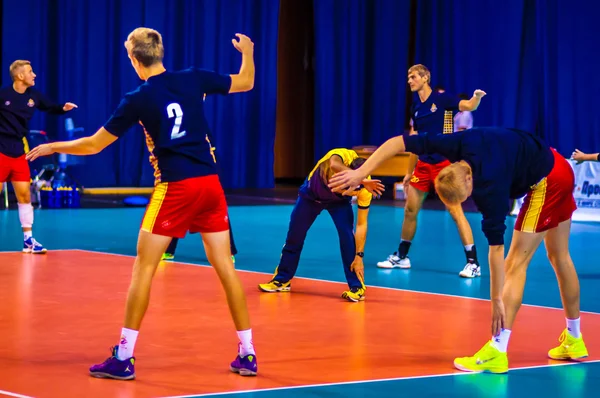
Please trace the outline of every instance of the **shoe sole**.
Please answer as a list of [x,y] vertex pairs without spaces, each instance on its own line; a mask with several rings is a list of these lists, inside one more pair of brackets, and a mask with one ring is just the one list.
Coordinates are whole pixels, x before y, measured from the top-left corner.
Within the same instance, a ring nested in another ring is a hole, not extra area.
[[588,357],[589,356],[587,353],[586,355],[573,357],[572,356],[560,357],[554,357],[550,355],[548,355],[549,358],[555,360],[569,361],[568,360],[578,361],[582,360]]
[[403,266],[399,265],[395,266],[387,266],[379,265],[378,263],[377,267],[379,268],[386,269],[393,269],[397,268],[404,269],[409,269],[412,267],[410,266]]
[[247,369],[242,368],[240,369],[232,367],[230,367],[231,372],[236,373],[242,376],[256,376],[257,374],[258,373]]
[[455,363],[454,364],[455,368],[459,370],[464,372],[475,373],[488,373],[499,374],[503,374],[508,372],[508,369],[500,371],[496,370],[489,369],[481,370],[475,370],[469,369],[459,364]]
[[47,252],[47,250],[39,251],[34,251],[30,249],[23,249],[23,251],[21,252],[28,254],[46,254]]
[[358,302],[363,301],[365,300],[365,296],[361,296],[359,299],[355,299],[350,297],[345,294],[342,294],[342,296],[340,296],[348,301],[353,302]]
[[111,375],[107,373],[99,372],[90,372],[90,376],[97,378],[110,379],[126,381],[135,379],[135,374],[129,375],[131,376],[122,377]]
[[463,278],[472,279],[478,277],[482,276],[481,275],[480,273],[472,276],[464,275],[460,273],[459,272],[459,276]]
[[291,286],[290,286],[283,288],[271,290],[262,288],[263,287],[258,286],[259,290],[263,292],[271,293],[280,292],[290,292],[291,288]]

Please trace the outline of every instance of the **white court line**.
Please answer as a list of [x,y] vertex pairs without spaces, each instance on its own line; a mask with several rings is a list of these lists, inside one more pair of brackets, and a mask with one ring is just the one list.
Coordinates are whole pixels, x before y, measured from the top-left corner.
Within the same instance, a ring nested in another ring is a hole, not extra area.
[[[191,395],[169,396],[161,398],[190,398],[216,396],[251,393],[258,393],[272,391],[288,390],[310,388],[360,384],[395,381],[408,380],[454,376],[472,375],[477,373],[461,372],[455,372],[453,373],[449,373],[434,375],[425,375],[404,377],[381,379],[365,380],[345,382],[339,382],[315,384],[310,385],[290,386],[240,391],[230,391],[215,393],[206,393]],[[600,362],[600,360],[592,360],[594,361],[580,362],[571,362],[548,365],[540,365],[510,369],[509,374],[513,372],[523,370],[556,367],[575,365],[580,365]],[[501,377],[504,375],[490,375],[490,377]]]
[[33,398],[33,397],[20,394],[9,392],[4,390],[0,390],[0,395],[4,395],[19,398]]
[[[490,300],[476,297],[463,296],[443,293],[429,292],[407,289],[397,288],[375,285],[365,285],[368,287],[396,291],[408,292],[421,294],[456,298],[490,302]],[[73,251],[78,251],[109,255],[131,258],[135,258],[135,256],[98,251],[81,249],[73,249]],[[346,283],[344,282],[305,277],[293,277],[296,279],[310,280],[315,281],[346,285]],[[523,303],[522,306],[563,311],[563,308],[554,307],[532,304],[527,304]],[[174,261],[170,261],[168,263],[194,266],[199,267],[212,267],[209,265]],[[239,269],[236,268],[237,271],[242,272],[266,275],[272,276],[274,274],[265,272]],[[581,313],[597,315],[600,315],[600,312],[584,311],[580,311]]]

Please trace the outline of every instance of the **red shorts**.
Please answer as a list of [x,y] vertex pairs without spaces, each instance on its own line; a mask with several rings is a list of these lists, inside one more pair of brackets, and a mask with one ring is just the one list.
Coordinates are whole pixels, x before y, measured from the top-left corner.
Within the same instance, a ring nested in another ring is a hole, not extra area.
[[142,223],[141,229],[154,234],[179,238],[183,238],[188,231],[192,233],[205,233],[225,231],[229,229],[227,202],[217,174],[203,177],[191,178],[176,182],[160,183],[156,186],[146,210]]
[[440,171],[451,164],[451,161],[445,160],[439,163],[433,164],[426,163],[419,160],[416,165],[414,171],[413,175],[410,181],[410,185],[415,188],[419,190],[424,192],[428,192],[434,188],[434,182]]
[[570,219],[573,213],[577,208],[573,193],[575,186],[575,179],[573,171],[570,165],[562,156],[552,149],[554,155],[555,163],[553,168],[548,176],[544,178],[529,191],[519,212],[515,226],[515,230],[532,233],[542,232],[556,227],[561,223]]
[[7,182],[31,182],[30,170],[28,162],[26,159],[25,155],[15,158],[4,155],[0,153],[0,183]]

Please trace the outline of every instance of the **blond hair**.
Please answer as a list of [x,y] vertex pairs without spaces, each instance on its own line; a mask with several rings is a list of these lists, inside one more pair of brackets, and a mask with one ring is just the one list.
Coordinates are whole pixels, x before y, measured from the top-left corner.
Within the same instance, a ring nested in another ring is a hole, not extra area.
[[469,194],[466,182],[466,177],[471,174],[471,170],[458,163],[453,163],[440,171],[434,182],[436,191],[441,200],[446,204],[453,205],[462,203]]
[[164,50],[161,33],[153,29],[140,27],[132,31],[128,36],[127,40],[124,44],[133,59],[134,58],[144,66],[149,67],[155,64],[162,62],[164,55]]
[[26,60],[16,60],[11,64],[9,69],[11,78],[14,82],[16,78],[16,76],[20,68],[27,65],[31,65],[31,62]]
[[417,64],[409,68],[408,73],[409,75],[414,72],[418,73],[421,77],[427,77],[427,83],[430,84],[431,82],[431,74],[427,67],[421,64]]

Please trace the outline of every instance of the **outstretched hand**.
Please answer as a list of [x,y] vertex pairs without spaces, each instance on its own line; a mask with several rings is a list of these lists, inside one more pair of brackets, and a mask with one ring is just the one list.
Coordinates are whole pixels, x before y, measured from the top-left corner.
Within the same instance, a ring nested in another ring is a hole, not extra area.
[[238,40],[234,39],[232,39],[232,44],[241,54],[251,52],[253,51],[254,44],[248,36],[238,33],[234,35],[238,38]]
[[385,190],[385,186],[381,183],[381,180],[377,180],[365,179],[362,182],[362,184],[367,191],[368,191],[374,196],[378,197],[382,195]]
[[26,158],[27,160],[32,161],[33,161],[40,157],[44,156],[48,156],[54,154],[54,150],[52,148],[50,144],[42,144],[38,146],[37,146],[27,153]]
[[482,90],[479,89],[475,90],[473,95],[477,98],[481,98],[486,95],[488,94]]
[[78,107],[77,105],[73,103],[67,102],[63,107],[63,111],[65,111],[66,112]]
[[329,179],[328,187],[335,193],[341,193],[344,195],[352,195],[353,191],[360,185],[364,178],[364,177],[358,170],[345,170],[335,174]]

